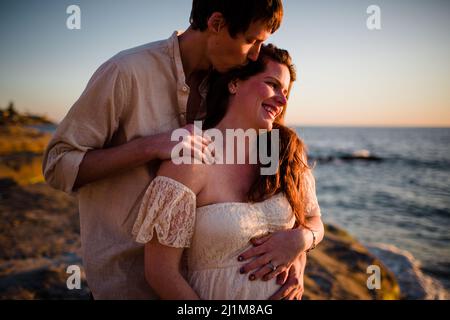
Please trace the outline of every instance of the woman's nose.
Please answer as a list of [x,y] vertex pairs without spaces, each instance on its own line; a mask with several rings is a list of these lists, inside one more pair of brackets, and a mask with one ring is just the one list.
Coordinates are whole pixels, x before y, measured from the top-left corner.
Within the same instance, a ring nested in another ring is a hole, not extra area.
[[282,106],[285,106],[287,103],[287,99],[285,95],[281,93],[278,93],[277,96],[277,103]]

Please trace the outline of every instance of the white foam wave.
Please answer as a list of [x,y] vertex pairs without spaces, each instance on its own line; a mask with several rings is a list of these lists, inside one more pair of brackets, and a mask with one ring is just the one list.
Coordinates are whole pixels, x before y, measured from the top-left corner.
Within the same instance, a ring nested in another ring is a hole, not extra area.
[[356,158],[369,158],[371,155],[370,151],[365,149],[360,149],[362,150],[357,150],[352,153],[352,156]]
[[422,272],[420,262],[408,251],[400,249],[393,245],[381,243],[375,243],[367,246],[370,252],[380,259],[385,266],[393,272],[397,280],[404,299],[415,300],[415,299],[438,300],[450,299],[450,293],[444,288],[440,282]]

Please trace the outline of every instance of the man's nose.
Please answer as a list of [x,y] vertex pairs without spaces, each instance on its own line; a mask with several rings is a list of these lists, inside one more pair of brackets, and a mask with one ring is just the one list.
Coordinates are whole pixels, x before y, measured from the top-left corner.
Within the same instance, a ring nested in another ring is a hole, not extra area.
[[258,58],[260,51],[261,45],[254,45],[250,50],[248,54],[248,59],[252,61],[256,61]]

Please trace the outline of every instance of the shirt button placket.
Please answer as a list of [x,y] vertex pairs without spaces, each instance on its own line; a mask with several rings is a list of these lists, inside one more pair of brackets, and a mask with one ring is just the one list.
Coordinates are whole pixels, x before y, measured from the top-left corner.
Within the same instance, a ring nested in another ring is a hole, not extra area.
[[[181,125],[184,126],[186,123],[186,117],[185,112],[186,110],[180,114]],[[185,84],[181,86],[181,90],[184,95],[189,94],[189,87]],[[188,98],[182,97],[180,102],[180,106],[182,104],[187,104],[187,101],[183,101],[184,99],[188,100],[186,99]]]

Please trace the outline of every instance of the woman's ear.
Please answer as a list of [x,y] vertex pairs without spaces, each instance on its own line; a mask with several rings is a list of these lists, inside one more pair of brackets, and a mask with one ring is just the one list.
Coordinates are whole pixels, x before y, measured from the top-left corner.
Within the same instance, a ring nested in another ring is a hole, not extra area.
[[235,95],[237,91],[237,85],[238,87],[237,80],[233,80],[228,83],[228,88],[229,92],[231,95]]
[[221,12],[214,12],[209,18],[207,22],[208,29],[216,33],[219,33],[222,28],[225,27],[225,20]]

